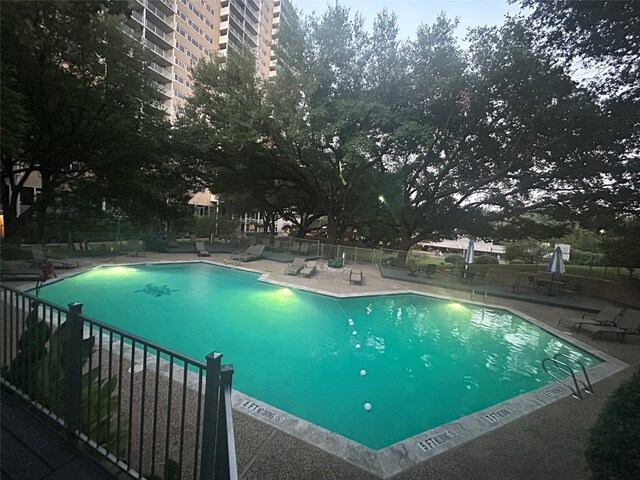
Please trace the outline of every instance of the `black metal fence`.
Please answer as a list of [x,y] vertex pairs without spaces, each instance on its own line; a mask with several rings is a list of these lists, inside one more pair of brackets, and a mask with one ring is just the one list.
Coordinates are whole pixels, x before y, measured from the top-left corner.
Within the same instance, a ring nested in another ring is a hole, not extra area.
[[67,310],[20,291],[0,285],[1,319],[0,366],[2,383],[19,393],[66,428],[70,441],[82,441],[93,447],[120,468],[137,478],[210,480],[237,478],[231,399],[232,366],[221,364],[222,354],[214,352],[208,355],[205,364],[82,315],[82,304],[70,304]]

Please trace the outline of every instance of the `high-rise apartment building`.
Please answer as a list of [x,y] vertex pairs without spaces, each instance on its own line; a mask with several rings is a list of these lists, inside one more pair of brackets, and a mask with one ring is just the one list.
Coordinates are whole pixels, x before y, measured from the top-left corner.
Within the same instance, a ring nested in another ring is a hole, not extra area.
[[194,64],[201,58],[215,52],[225,52],[229,49],[244,47],[250,49],[256,57],[256,72],[264,78],[275,75],[276,61],[272,48],[272,42],[282,19],[295,13],[288,0],[130,0],[132,16],[123,27],[124,31],[141,42],[149,50],[151,57],[149,64],[161,100],[168,115],[173,119],[192,91],[191,73]]

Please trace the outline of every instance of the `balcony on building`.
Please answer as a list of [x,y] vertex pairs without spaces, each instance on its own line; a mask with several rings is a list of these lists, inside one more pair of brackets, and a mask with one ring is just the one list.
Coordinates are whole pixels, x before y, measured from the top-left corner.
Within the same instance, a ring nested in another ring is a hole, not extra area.
[[149,1],[147,7],[147,18],[151,19],[153,23],[157,25],[166,32],[169,32],[175,29],[175,19],[172,13],[168,15],[166,14]]
[[152,58],[155,62],[164,67],[167,67],[173,64],[173,56],[171,50],[166,50],[157,45],[148,38],[144,40],[144,45],[153,53]]
[[163,67],[155,62],[151,61],[147,63],[148,68],[152,71],[152,79],[162,84],[165,84],[173,81],[172,76],[171,69]]
[[152,41],[154,43],[158,45],[164,50],[168,50],[173,48],[173,31],[166,32],[147,19],[145,25],[146,29],[145,33],[145,37]]
[[175,13],[176,9],[176,4],[175,0],[145,0],[147,3],[147,5],[152,5],[162,12],[167,16],[171,16]]
[[163,101],[167,101],[173,99],[173,89],[169,88],[169,84],[164,84],[153,79],[153,85],[155,88],[156,97]]

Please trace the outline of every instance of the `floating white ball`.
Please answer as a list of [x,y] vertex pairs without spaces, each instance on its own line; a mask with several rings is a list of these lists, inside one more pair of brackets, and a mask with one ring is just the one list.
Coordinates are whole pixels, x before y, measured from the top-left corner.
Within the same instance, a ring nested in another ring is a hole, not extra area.
[[365,376],[367,374],[366,370],[362,369],[360,372],[361,377],[362,376]]
[[353,330],[355,331],[352,331],[352,335],[355,335],[353,336],[357,335],[357,331]]
[[360,349],[361,347],[361,345],[360,344],[356,344],[355,347],[356,349]]
[[366,411],[370,411],[372,408],[372,407],[371,403],[367,402],[364,404],[364,408]]

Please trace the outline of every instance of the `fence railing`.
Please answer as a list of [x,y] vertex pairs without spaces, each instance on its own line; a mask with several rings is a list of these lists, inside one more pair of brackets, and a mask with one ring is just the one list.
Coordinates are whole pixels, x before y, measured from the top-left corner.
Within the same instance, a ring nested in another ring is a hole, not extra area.
[[16,391],[66,428],[69,440],[86,442],[120,468],[135,477],[172,478],[203,480],[237,478],[231,399],[232,366],[221,364],[222,354],[214,352],[207,356],[205,364],[90,318],[82,313],[82,305],[75,303],[64,309],[26,293],[0,285],[2,340],[0,344],[1,382]]

